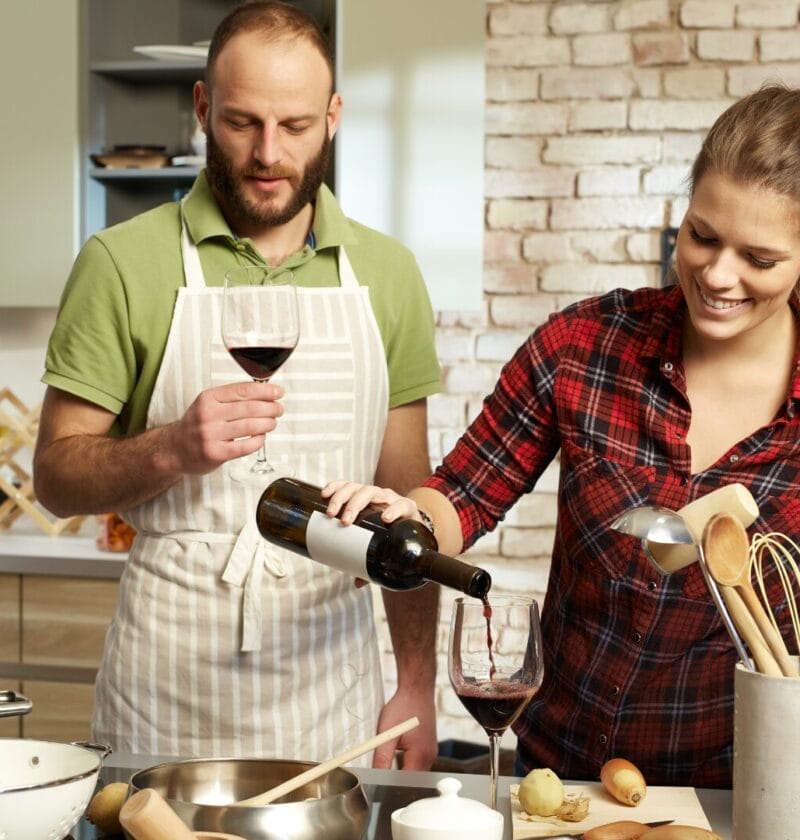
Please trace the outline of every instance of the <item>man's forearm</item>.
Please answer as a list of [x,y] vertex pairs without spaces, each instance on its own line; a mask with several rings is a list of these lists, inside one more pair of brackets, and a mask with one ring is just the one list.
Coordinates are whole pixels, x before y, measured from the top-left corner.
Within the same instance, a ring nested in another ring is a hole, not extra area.
[[34,468],[35,488],[38,500],[55,515],[62,517],[127,510],[153,498],[176,483],[181,477],[175,459],[170,457],[167,426],[145,432],[134,437],[118,439],[92,435],[76,435],[53,441],[42,451],[37,452]]
[[437,629],[440,591],[438,584],[428,583],[424,587],[408,592],[383,591],[383,599],[397,666],[398,689],[412,689],[419,692],[432,691],[435,685],[437,654]]

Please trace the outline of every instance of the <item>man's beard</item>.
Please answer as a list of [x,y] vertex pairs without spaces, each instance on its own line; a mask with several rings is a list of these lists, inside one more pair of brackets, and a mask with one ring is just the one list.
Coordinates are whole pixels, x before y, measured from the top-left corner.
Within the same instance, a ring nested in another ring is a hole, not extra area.
[[[207,131],[206,156],[206,175],[230,222],[239,221],[252,225],[279,226],[288,223],[308,204],[314,200],[328,168],[331,150],[331,141],[326,132],[319,152],[308,163],[301,173],[278,164],[270,167],[249,166],[237,171],[216,141],[209,124]],[[252,176],[266,178],[282,177],[287,179],[292,190],[286,206],[275,206],[275,197],[265,195],[262,200],[250,198],[244,194],[242,187],[245,178]]]

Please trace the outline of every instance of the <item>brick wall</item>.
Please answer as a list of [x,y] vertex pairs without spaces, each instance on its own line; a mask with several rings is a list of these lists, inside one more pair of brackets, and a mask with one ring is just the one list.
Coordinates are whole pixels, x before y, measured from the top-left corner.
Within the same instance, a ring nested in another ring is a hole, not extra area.
[[[799,0],[582,0],[486,0],[485,251],[483,308],[478,313],[440,312],[437,318],[437,347],[443,368],[444,392],[429,402],[431,452],[435,463],[450,448],[496,380],[501,365],[535,326],[572,301],[619,287],[633,288],[659,284],[660,230],[678,226],[686,206],[685,179],[706,129],[731,102],[771,79],[800,87]],[[466,556],[493,572],[494,591],[525,591],[541,599],[546,586],[555,512],[556,469],[551,467],[531,495],[521,500],[497,531],[483,538]],[[445,653],[453,593],[443,593],[439,640],[439,737],[484,741],[486,735],[467,716],[448,683]],[[394,667],[387,633],[383,627],[387,692],[393,690]]]

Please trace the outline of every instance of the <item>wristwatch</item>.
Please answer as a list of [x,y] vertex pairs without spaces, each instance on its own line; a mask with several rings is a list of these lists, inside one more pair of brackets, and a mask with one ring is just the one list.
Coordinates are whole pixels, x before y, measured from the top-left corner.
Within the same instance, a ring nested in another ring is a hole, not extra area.
[[435,533],[434,523],[430,515],[424,510],[418,507],[418,513],[423,525],[433,534]]

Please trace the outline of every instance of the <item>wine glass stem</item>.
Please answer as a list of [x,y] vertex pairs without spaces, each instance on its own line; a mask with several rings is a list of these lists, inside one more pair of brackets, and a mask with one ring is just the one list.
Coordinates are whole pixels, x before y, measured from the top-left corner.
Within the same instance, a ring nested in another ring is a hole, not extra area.
[[266,436],[257,453],[256,466],[257,471],[263,472],[268,465],[266,453]]
[[500,745],[501,736],[498,732],[489,734],[490,784],[490,806],[493,810],[497,810],[497,787],[499,775],[499,767]]
[[[267,461],[266,448],[266,434],[258,451],[255,463],[251,466],[250,471],[258,475],[269,473],[273,471],[272,465]],[[258,382],[269,381],[267,380],[253,380]]]

